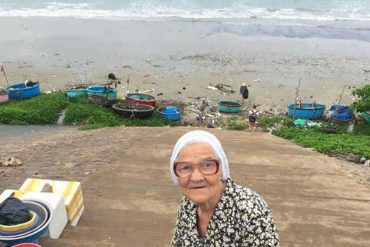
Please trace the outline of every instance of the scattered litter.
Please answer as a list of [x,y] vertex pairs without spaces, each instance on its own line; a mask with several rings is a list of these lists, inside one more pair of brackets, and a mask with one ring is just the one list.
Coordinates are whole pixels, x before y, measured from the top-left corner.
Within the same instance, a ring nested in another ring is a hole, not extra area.
[[212,90],[219,90],[217,88],[212,86],[208,86],[207,89]]
[[231,93],[231,94],[235,93],[235,90],[232,89],[230,85],[225,84],[221,83],[218,84],[214,87],[221,91],[227,93]]
[[149,77],[150,75],[151,74],[147,74],[142,77],[146,78],[144,77]]
[[8,157],[10,158],[7,158],[0,160],[0,168],[1,166],[6,167],[10,167],[21,166],[23,164],[22,161],[13,157]]
[[364,164],[364,166],[369,167],[370,167],[370,160],[366,160]]

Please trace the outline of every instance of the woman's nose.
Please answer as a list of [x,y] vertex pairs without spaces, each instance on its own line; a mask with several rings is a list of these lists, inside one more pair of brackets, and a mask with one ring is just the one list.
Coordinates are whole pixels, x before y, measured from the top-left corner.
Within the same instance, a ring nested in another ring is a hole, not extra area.
[[195,167],[191,175],[190,179],[194,181],[200,181],[204,179],[204,175],[200,172],[199,168]]

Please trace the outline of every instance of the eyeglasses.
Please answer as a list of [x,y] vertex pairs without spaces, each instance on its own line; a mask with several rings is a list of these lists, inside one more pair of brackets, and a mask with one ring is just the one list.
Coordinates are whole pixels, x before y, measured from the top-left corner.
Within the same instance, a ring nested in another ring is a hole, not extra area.
[[[192,174],[194,170],[196,165],[193,164],[188,162],[175,162],[174,165],[174,172],[176,176],[183,178],[188,177]],[[206,160],[201,163],[197,166],[199,171],[204,175],[206,176],[211,175],[213,175],[217,173],[219,169],[219,161],[217,160],[209,159],[211,160]]]

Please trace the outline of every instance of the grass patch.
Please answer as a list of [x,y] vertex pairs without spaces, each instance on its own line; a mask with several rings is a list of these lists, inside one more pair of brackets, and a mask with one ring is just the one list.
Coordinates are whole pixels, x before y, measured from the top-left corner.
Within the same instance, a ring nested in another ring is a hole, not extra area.
[[352,133],[345,133],[340,131],[335,134],[328,134],[323,132],[323,128],[300,128],[284,126],[279,129],[274,131],[273,130],[273,134],[280,137],[291,140],[298,144],[308,148],[311,148],[321,153],[332,155],[350,155],[363,156],[369,159],[370,157],[370,136],[362,134],[362,130],[360,128],[360,133],[356,132]]
[[18,125],[41,124],[55,124],[58,119],[60,112],[65,108],[65,113],[64,124],[69,125],[78,125],[83,130],[100,128],[104,127],[121,126],[177,126],[181,123],[164,119],[159,113],[154,112],[153,117],[146,119],[133,119],[125,118],[116,114],[112,109],[95,104],[89,101],[87,97],[74,97],[69,102],[63,93],[53,93],[51,94],[41,94],[40,96],[32,98],[28,100],[11,100],[6,104],[0,106],[0,123],[5,124]]
[[229,119],[228,117],[226,129],[229,130],[244,130],[248,128],[248,125],[244,122],[247,120],[245,120],[242,122],[235,117],[230,117]]
[[46,124],[55,124],[59,116],[59,112],[66,107],[68,103],[63,93],[54,93],[52,94],[41,94],[40,96],[36,97],[26,100],[15,100],[11,99],[5,104],[0,106],[0,123],[4,124],[17,125],[23,125]]

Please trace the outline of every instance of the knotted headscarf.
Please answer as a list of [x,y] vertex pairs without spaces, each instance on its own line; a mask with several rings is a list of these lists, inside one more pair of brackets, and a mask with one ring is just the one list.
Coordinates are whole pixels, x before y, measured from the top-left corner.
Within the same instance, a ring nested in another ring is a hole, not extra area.
[[205,143],[209,144],[219,159],[222,173],[222,180],[226,181],[229,176],[229,171],[228,160],[220,142],[217,137],[210,133],[206,131],[200,130],[194,130],[196,131],[191,131],[185,134],[179,138],[175,145],[171,155],[170,164],[170,168],[171,178],[174,184],[178,185],[178,179],[174,172],[174,163],[178,155],[183,148],[190,144],[195,143]]

